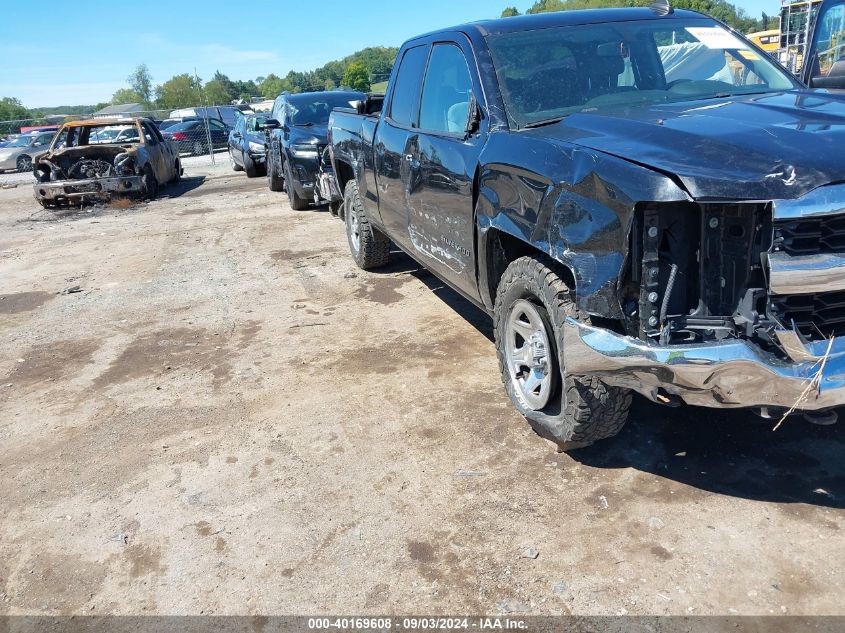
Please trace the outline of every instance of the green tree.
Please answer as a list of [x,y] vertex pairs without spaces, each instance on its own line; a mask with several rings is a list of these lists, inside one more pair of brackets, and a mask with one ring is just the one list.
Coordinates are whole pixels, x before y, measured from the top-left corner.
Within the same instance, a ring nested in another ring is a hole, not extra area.
[[274,99],[285,90],[284,80],[271,72],[261,83],[258,87],[261,95],[268,99]]
[[9,97],[3,97],[0,101],[0,136],[5,136],[11,133],[19,132],[22,125],[22,121],[30,118],[32,115],[22,104],[17,98]]
[[343,79],[343,84],[348,87],[362,92],[368,92],[371,88],[369,73],[367,66],[363,62],[357,61],[350,64],[346,70]]
[[146,104],[150,104],[153,96],[153,84],[151,75],[147,66],[142,63],[131,73],[127,79],[131,89],[140,97],[140,101]]
[[156,95],[156,101],[158,106],[165,109],[173,109],[200,105],[201,99],[201,84],[194,75],[184,73],[175,76],[164,83],[156,87],[155,91]]
[[[254,97],[259,96],[262,94],[257,84],[261,83],[260,81],[246,80],[248,81],[236,80],[232,82],[234,94],[233,98],[239,98],[247,101]],[[263,77],[260,79],[263,81]]]
[[520,14],[516,7],[506,7],[502,12],[501,17],[505,18],[506,17],[510,17],[519,16]]
[[226,75],[217,70],[211,80],[214,81],[219,82],[220,86],[226,91],[227,97],[227,103],[238,97],[234,84],[230,78]]
[[134,103],[142,103],[146,100],[134,90],[130,88],[123,88],[116,91],[113,95],[110,103],[114,105]]
[[206,102],[210,105],[228,105],[232,99],[229,91],[223,82],[217,79],[213,79],[205,84],[204,89]]

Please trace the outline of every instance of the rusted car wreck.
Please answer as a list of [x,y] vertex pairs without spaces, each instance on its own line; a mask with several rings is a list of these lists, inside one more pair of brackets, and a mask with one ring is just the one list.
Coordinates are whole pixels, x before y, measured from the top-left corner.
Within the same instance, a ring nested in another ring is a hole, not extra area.
[[35,199],[45,208],[82,204],[88,202],[104,201],[116,196],[155,198],[160,185],[180,180],[182,168],[178,153],[171,143],[163,138],[155,124],[147,118],[133,119],[104,119],[68,122],[58,131],[46,153],[37,157],[34,166],[36,181],[34,188]]

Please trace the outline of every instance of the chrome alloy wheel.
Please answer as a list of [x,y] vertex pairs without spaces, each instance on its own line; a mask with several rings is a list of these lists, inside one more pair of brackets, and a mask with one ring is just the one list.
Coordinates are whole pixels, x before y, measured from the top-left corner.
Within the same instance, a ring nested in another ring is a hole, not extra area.
[[553,364],[551,356],[553,349],[550,344],[546,326],[536,306],[528,301],[521,299],[514,303],[507,318],[505,348],[506,361],[512,383],[516,392],[528,408],[538,411],[548,405],[553,385]]
[[360,226],[357,212],[353,207],[349,213],[349,234],[350,242],[355,253],[360,252]]

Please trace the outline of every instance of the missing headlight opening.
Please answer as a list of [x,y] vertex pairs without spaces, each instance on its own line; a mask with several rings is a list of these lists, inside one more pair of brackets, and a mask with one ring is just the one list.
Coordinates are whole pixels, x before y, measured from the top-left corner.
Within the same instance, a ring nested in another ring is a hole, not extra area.
[[765,203],[691,203],[648,203],[637,207],[631,233],[630,282],[623,287],[623,304],[631,333],[662,344],[704,342],[732,337],[755,338],[767,346],[771,341],[771,333],[783,311],[773,311],[766,288],[766,257],[772,246],[771,206]]

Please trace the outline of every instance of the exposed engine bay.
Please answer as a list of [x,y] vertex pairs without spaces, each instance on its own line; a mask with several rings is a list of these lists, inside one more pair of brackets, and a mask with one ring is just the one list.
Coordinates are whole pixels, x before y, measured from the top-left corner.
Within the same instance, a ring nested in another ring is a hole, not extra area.
[[89,146],[91,147],[68,148],[40,158],[36,167],[36,177],[39,182],[46,182],[64,180],[76,180],[134,175],[136,171],[136,162],[131,146]]
[[122,120],[97,120],[67,123],[57,133],[50,151],[38,157],[34,166],[36,181],[34,192],[36,199],[46,208],[108,199],[117,195],[154,196],[160,185],[179,179],[182,171],[178,153],[169,141],[163,138],[153,122],[147,119]]

